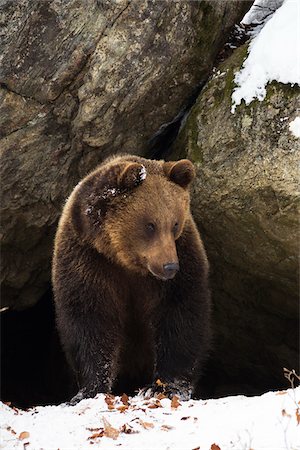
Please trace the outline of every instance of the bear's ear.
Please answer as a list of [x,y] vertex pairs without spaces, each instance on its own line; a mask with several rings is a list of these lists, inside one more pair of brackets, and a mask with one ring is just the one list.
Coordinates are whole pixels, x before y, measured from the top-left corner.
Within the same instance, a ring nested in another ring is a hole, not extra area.
[[187,188],[194,178],[196,174],[194,166],[189,160],[183,158],[183,160],[167,162],[164,163],[163,168],[165,175],[172,181],[182,187]]
[[137,186],[142,183],[146,176],[147,175],[145,166],[139,163],[134,162],[132,163],[128,163],[128,164],[123,170],[120,174],[118,178],[118,185],[120,188],[127,189],[131,189]]

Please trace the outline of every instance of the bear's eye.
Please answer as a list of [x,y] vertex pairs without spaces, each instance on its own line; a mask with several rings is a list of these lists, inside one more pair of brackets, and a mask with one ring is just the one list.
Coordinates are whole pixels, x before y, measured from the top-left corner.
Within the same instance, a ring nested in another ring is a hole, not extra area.
[[155,232],[156,228],[154,223],[149,222],[149,223],[146,224],[146,229],[149,234],[153,234]]
[[176,222],[173,227],[173,233],[176,234],[178,232],[179,226],[178,222]]

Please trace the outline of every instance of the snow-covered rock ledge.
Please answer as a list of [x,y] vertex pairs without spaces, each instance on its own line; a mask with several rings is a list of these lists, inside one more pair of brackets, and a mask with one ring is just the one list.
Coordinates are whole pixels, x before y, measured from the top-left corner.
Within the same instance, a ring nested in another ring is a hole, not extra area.
[[244,450],[275,450],[284,449],[293,450],[300,449],[300,387],[278,392],[269,392],[259,397],[236,396],[214,400],[202,401],[191,400],[178,405],[177,401],[166,399],[147,399],[141,395],[131,398],[99,395],[94,399],[83,400],[76,406],[57,406],[37,407],[24,412],[0,403],[1,438],[0,448],[8,449],[36,450],[40,449],[51,450],[102,448],[106,450],[118,448],[131,449],[159,449]]

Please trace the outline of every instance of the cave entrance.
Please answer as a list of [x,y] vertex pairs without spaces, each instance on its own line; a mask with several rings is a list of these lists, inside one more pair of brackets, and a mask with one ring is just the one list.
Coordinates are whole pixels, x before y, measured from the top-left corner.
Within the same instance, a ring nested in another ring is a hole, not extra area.
[[[1,314],[1,400],[21,408],[26,408],[39,405],[56,404],[69,400],[76,392],[67,364],[60,345],[55,325],[55,314],[51,288],[34,307],[21,311],[6,311]],[[196,397],[204,399],[240,394],[251,395],[258,395],[270,390],[290,388],[290,383],[282,376],[282,382],[278,381],[271,372],[268,380],[259,373],[249,373],[246,368],[241,367],[239,375],[234,374],[230,375],[222,369],[217,355],[212,354],[196,393]],[[230,359],[230,346],[228,346],[228,355]],[[239,359],[239,354],[234,357]]]
[[18,407],[25,408],[38,405],[57,404],[68,400],[69,396],[70,382],[68,369],[59,341],[55,325],[55,318],[54,307],[51,290],[49,290],[36,305],[31,308],[21,311],[5,311],[1,315],[1,401],[9,402]]

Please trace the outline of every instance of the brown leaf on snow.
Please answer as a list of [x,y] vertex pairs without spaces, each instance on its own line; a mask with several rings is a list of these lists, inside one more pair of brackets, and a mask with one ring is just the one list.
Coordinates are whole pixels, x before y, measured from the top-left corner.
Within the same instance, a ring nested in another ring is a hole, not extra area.
[[164,383],[159,379],[157,379],[155,383],[159,386],[166,387],[167,385],[168,384]]
[[128,406],[129,404],[129,399],[127,395],[128,394],[123,393],[121,397],[121,400],[124,405]]
[[287,394],[287,391],[281,390],[283,391],[280,391],[276,392],[276,395],[283,395]]
[[115,440],[117,439],[119,435],[119,431],[115,428],[111,426],[111,425],[105,417],[102,417],[102,419],[104,426],[104,436]]
[[150,409],[155,409],[160,407],[156,404],[151,404],[147,407]]
[[10,408],[12,408],[14,412],[14,415],[18,415],[20,412],[20,410],[16,407],[11,405]]
[[148,407],[150,409],[155,409],[161,407],[162,407],[162,406],[159,400],[157,398],[154,403],[149,404]]
[[138,433],[138,431],[133,429],[133,427],[126,423],[121,427],[120,431],[123,433],[127,434]]
[[186,416],[184,417],[183,417],[179,420],[186,420],[190,418],[190,416]]
[[13,428],[9,426],[6,428],[7,430],[8,431],[15,435],[18,434],[12,429]]
[[290,419],[291,415],[287,413],[285,409],[283,409],[282,412],[281,411],[283,417],[289,417]]
[[108,409],[114,409],[115,400],[115,396],[114,396],[111,394],[106,394],[105,399],[106,404],[108,405]]
[[200,450],[200,446],[198,447],[197,447],[191,450]]
[[21,432],[18,438],[20,440],[26,439],[29,438],[30,434],[30,433],[26,431],[22,431],[24,432]]
[[117,410],[118,410],[122,413],[126,411],[129,407],[128,405],[122,405],[118,407],[117,406]]
[[213,445],[212,443],[210,450],[221,450],[221,449],[218,445],[214,443]]
[[296,413],[297,427],[300,423],[300,409],[298,408],[297,407]]
[[139,411],[139,410],[145,413],[146,412],[146,408],[138,407],[133,407],[134,412],[135,411]]
[[174,427],[166,424],[165,424],[161,426],[161,430],[166,431],[170,431],[168,430],[174,429]]
[[171,408],[177,409],[179,407],[177,406],[181,406],[181,402],[180,404],[179,399],[175,394],[172,398],[171,403]]
[[92,435],[87,439],[91,440],[96,439],[104,436],[104,430],[103,428],[98,430],[101,430],[97,432]]
[[144,422],[143,420],[139,419],[139,422],[141,426],[145,429],[149,429],[154,428],[154,424],[149,422]]
[[161,399],[167,398],[165,394],[163,393],[157,393],[159,394],[155,394],[155,398],[159,399],[157,400],[163,400]]

